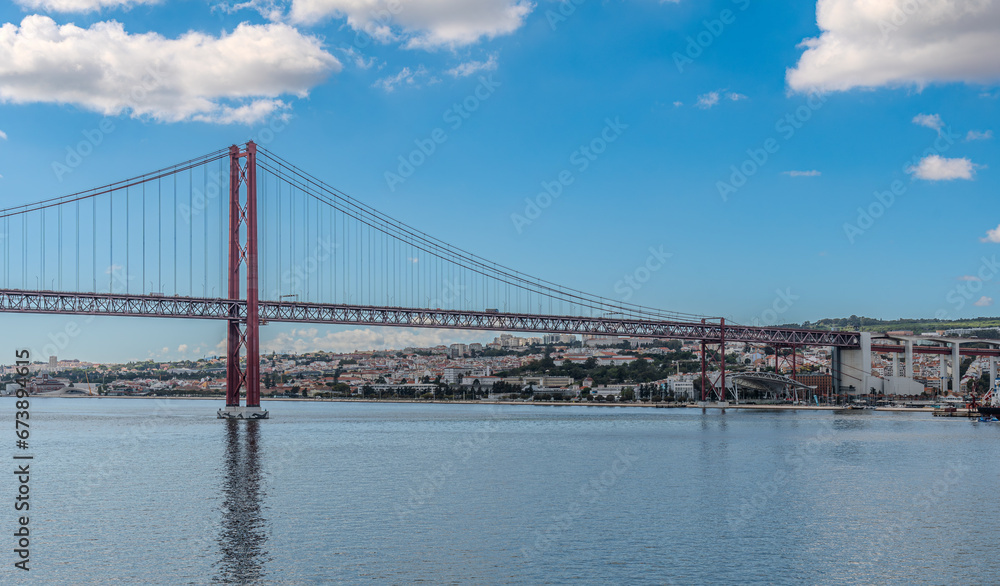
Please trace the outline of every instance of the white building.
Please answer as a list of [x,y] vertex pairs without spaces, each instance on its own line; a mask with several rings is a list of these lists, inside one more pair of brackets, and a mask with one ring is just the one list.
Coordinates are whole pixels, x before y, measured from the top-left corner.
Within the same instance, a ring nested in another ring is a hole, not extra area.
[[449,384],[457,384],[461,382],[463,377],[471,372],[471,369],[465,368],[458,368],[450,367],[445,369],[442,378],[442,382]]
[[669,391],[676,397],[683,397],[691,400],[695,399],[695,390],[694,381],[689,379],[683,379],[679,380],[669,380]]
[[471,375],[469,376],[463,376],[461,383],[463,387],[474,387],[478,381],[480,387],[489,388],[501,380],[499,377],[487,376],[479,376]]

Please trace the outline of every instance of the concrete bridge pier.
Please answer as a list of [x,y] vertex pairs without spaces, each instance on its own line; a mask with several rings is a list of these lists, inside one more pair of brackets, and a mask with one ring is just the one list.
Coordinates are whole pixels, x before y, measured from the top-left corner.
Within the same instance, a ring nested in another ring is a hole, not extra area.
[[841,387],[849,387],[854,386],[854,395],[867,394],[872,386],[873,378],[871,374],[872,362],[872,336],[870,332],[861,332],[860,337],[860,348],[835,348],[833,354],[833,374],[834,384],[838,392]]
[[960,342],[952,342],[952,391],[954,395],[962,396],[963,392],[961,388],[961,367],[960,346]]

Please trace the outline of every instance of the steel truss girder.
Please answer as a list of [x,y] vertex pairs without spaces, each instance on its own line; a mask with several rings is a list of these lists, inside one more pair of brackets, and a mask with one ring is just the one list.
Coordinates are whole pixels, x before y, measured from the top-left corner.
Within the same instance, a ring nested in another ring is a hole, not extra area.
[[[913,345],[913,354],[931,354],[951,356],[953,348],[942,346]],[[996,348],[986,348],[960,347],[960,355],[965,356],[1000,356],[1000,349]],[[896,353],[901,354],[905,353],[905,345],[893,345],[889,344],[885,345],[873,344],[872,351],[878,353]]]
[[[715,343],[721,340],[722,328],[720,324],[607,318],[379,307],[293,302],[259,301],[258,315],[261,321],[479,330],[536,333],[559,333],[697,340]],[[234,317],[243,321],[247,316],[247,301],[236,300],[36,291],[0,290],[0,312],[212,319],[228,320]],[[860,347],[860,334],[856,332],[836,332],[770,327],[739,326],[727,323],[724,328],[726,342],[811,346]]]

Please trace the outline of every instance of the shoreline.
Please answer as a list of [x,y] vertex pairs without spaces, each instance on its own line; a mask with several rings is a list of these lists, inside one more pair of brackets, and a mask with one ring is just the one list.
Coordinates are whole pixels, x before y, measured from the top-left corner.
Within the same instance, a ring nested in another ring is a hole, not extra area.
[[[616,408],[701,409],[723,409],[711,403],[703,407],[696,403],[626,403],[549,401],[545,402],[527,401],[495,401],[396,399],[346,399],[342,398],[326,399],[282,397],[278,398],[261,398],[262,405],[268,402],[352,403],[425,404],[491,405],[512,406],[562,407],[573,406]],[[60,398],[67,399],[117,399],[140,400],[160,399],[167,400],[194,400],[220,402],[224,400],[224,396],[212,397],[152,396],[109,396],[66,394],[30,395],[30,399]],[[791,411],[846,411],[845,407],[836,405],[793,405],[729,404],[724,409],[740,410]],[[936,410],[932,407],[877,407],[872,411],[895,412],[932,413]]]

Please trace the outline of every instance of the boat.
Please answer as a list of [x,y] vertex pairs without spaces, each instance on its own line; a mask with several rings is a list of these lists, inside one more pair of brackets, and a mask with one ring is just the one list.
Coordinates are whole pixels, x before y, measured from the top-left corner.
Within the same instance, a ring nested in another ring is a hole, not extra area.
[[996,417],[1000,416],[1000,390],[998,390],[998,386],[994,386],[983,398],[982,404],[978,406],[978,411],[982,416],[989,417]]

